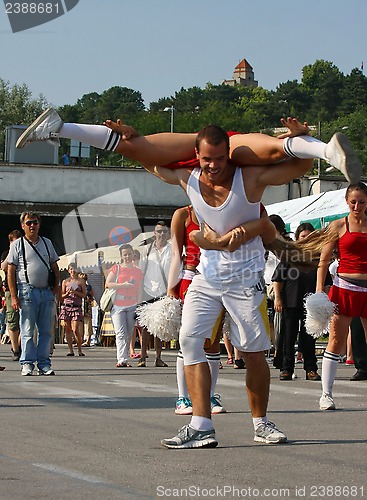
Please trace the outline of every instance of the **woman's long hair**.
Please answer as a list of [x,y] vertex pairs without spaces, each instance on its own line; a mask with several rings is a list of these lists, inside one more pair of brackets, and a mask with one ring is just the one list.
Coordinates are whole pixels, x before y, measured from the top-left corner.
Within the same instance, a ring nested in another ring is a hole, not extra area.
[[325,245],[338,239],[338,233],[331,229],[329,225],[325,228],[313,231],[306,238],[296,241],[287,241],[277,237],[271,244],[264,245],[266,249],[274,253],[278,259],[292,267],[295,267],[303,271],[309,271],[317,267],[318,265],[322,249]]

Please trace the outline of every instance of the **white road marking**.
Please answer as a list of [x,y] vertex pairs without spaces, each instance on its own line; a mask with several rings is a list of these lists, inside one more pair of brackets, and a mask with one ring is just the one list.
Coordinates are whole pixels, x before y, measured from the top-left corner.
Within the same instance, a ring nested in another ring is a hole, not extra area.
[[137,388],[151,392],[168,393],[173,394],[177,394],[177,388],[172,386],[157,384],[148,384],[134,381],[130,381],[126,379],[120,379],[116,380],[112,380],[105,383],[112,385],[117,385],[121,387],[130,388]]

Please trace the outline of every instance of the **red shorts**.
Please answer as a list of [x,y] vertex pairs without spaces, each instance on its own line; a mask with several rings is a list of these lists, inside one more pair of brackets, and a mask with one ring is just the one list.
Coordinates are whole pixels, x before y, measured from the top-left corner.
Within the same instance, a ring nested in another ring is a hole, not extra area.
[[[193,159],[183,161],[179,161],[164,165],[164,168],[172,169],[193,168],[199,167],[199,160],[196,158],[191,158]],[[243,134],[240,132],[231,131],[227,132],[228,137],[239,134]]]
[[338,314],[343,315],[350,317],[358,317],[367,318],[367,292],[352,291],[347,289],[341,288],[333,285],[330,290],[329,295],[329,299],[337,305],[338,309]]

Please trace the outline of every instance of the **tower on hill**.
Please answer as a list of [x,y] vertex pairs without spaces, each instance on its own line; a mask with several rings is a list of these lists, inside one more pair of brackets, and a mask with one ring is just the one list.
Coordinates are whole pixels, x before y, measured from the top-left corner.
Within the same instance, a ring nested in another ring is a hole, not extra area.
[[232,86],[237,85],[241,85],[251,87],[257,87],[259,82],[255,80],[254,76],[254,72],[252,67],[246,59],[242,59],[237,65],[234,70],[233,79],[229,80],[225,80],[221,83]]

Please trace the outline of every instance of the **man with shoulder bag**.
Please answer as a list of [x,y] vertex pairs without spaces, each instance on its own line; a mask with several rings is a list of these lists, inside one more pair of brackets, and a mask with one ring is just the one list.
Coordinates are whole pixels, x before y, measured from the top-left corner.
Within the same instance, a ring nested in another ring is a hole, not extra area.
[[[37,213],[26,211],[21,214],[20,218],[21,226],[25,235],[10,244],[8,259],[8,282],[13,308],[20,311],[21,358],[20,356],[21,375],[26,376],[32,375],[36,362],[39,375],[54,375],[55,373],[51,368],[50,352],[52,337],[52,322],[55,304],[55,299],[59,294],[59,269],[57,263],[59,258],[50,240],[39,235],[40,217]],[[36,326],[38,332],[36,346],[34,342],[34,332]]]

